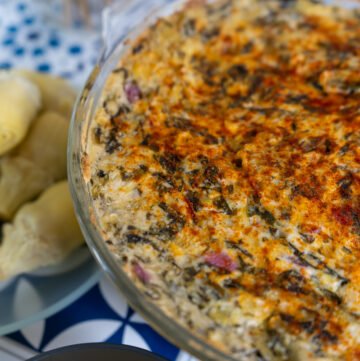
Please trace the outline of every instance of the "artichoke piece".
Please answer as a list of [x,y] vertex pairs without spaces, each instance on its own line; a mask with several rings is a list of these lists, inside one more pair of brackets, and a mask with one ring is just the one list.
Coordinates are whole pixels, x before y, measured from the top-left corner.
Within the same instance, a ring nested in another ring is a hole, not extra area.
[[37,119],[30,131],[29,135],[25,140],[13,153],[13,155],[30,160],[38,167],[46,170],[55,181],[66,178],[66,155],[69,121],[61,115],[54,112],[46,112]]
[[16,70],[15,73],[27,79],[37,85],[41,93],[43,101],[43,111],[54,111],[64,116],[68,119],[70,119],[76,98],[76,94],[74,90],[66,81],[61,78],[40,73],[33,72],[26,70]]
[[19,76],[8,72],[0,72],[0,156],[4,154],[16,146],[25,138],[33,119],[41,106],[41,97],[39,89],[33,84],[30,81]]
[[51,176],[43,169],[36,166],[32,161],[18,157],[6,157],[0,160],[0,219],[10,219],[20,205],[41,193],[41,191],[50,185],[53,181]]
[[0,219],[10,220],[17,209],[24,203],[36,197],[47,187],[54,182],[66,178],[66,151],[67,141],[68,121],[60,115],[52,112],[48,112],[39,117],[35,122],[30,131],[28,136],[22,144],[10,155],[0,159]]
[[62,261],[76,248],[83,243],[83,239],[80,229],[76,220],[67,181],[61,181],[50,187],[34,202],[25,204],[17,213],[12,224],[5,224],[3,227],[3,239],[0,249],[0,280],[8,278],[20,273],[31,271],[40,267],[53,265]]

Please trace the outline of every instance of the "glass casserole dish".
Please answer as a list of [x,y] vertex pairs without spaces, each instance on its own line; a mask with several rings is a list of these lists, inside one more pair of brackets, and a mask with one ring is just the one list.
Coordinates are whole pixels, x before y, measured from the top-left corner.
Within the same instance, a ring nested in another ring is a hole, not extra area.
[[[77,105],[73,118],[69,142],[69,153],[68,151],[70,184],[79,220],[86,239],[93,253],[98,261],[124,293],[133,307],[144,316],[157,331],[181,348],[186,350],[203,360],[234,360],[236,359],[222,352],[182,326],[173,318],[167,316],[158,306],[146,299],[143,295],[117,263],[113,256],[109,251],[101,235],[100,228],[96,226],[98,221],[94,212],[89,187],[84,175],[84,160],[83,155],[87,153],[88,138],[91,124],[98,106],[105,82],[129,47],[128,39],[132,40],[137,38],[148,26],[154,23],[155,19],[171,14],[182,7],[187,1],[149,1],[145,3],[141,1],[122,2],[106,10],[104,14],[104,50],[97,65],[89,78]],[[338,6],[358,6],[357,2],[347,1],[327,1]]]

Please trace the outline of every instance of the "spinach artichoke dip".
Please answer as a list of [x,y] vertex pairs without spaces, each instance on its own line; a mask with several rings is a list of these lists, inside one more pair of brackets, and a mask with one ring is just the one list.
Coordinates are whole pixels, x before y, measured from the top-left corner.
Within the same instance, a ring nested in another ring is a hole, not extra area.
[[358,10],[348,10],[327,6],[318,1],[302,0],[294,1],[230,0],[212,2],[192,1],[177,13],[159,20],[134,41],[106,82],[101,102],[91,126],[91,136],[83,160],[96,216],[106,243],[121,267],[142,291],[168,315],[213,346],[239,360],[360,361],[360,91],[360,14]]

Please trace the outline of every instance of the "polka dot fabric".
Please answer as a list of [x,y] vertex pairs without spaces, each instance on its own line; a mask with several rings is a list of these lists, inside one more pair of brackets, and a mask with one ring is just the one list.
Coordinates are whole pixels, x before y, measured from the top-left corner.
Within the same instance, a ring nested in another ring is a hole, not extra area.
[[18,1],[14,0],[0,0],[0,69],[8,69],[14,67],[31,69],[58,75],[68,79],[76,86],[81,87],[94,65],[101,47],[100,35],[79,30],[65,29],[52,24],[41,16],[37,1],[25,0]]

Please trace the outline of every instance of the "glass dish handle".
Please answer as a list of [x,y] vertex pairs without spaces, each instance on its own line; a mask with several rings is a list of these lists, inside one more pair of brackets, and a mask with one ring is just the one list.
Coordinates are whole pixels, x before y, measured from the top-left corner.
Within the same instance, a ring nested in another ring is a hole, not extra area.
[[106,57],[118,43],[123,40],[126,35],[132,29],[143,22],[150,14],[161,6],[172,2],[172,0],[117,0],[111,5],[105,8],[102,13],[102,39],[104,47],[104,54]]

